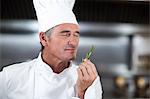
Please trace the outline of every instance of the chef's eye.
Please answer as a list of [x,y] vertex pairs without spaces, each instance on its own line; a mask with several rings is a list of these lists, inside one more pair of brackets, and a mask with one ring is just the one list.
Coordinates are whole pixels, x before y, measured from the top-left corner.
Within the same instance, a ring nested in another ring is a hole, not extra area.
[[64,32],[66,33],[62,33],[62,36],[64,36],[68,37],[72,34],[68,32]]
[[75,33],[74,36],[79,37],[81,35],[79,33]]
[[71,31],[65,30],[60,32],[61,34],[61,36],[64,36],[68,37],[72,34],[69,32]]

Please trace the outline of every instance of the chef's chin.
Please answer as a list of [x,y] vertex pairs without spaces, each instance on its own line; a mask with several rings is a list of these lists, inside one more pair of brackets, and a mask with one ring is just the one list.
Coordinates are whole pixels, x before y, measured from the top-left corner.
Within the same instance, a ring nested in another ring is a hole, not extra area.
[[77,59],[76,58],[76,55],[73,56],[69,58],[70,57],[68,57],[70,61],[73,60]]
[[71,60],[75,60],[76,58],[76,56],[75,56],[70,59]]

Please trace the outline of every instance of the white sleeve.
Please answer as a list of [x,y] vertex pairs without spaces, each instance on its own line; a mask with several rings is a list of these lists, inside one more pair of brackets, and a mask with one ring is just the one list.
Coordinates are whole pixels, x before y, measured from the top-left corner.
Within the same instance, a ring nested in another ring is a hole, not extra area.
[[98,76],[92,84],[86,91],[84,97],[84,99],[102,99],[102,89],[99,76]]
[[0,99],[7,99],[6,96],[6,87],[5,84],[6,86],[5,80],[6,82],[6,75],[5,71],[1,71],[0,74]]

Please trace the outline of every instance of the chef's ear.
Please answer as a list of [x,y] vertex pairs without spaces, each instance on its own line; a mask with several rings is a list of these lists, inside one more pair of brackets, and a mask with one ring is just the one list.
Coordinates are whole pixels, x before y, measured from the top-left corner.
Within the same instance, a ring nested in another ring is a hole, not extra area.
[[48,41],[48,39],[45,33],[46,32],[40,32],[39,35],[40,41],[43,46],[46,46]]

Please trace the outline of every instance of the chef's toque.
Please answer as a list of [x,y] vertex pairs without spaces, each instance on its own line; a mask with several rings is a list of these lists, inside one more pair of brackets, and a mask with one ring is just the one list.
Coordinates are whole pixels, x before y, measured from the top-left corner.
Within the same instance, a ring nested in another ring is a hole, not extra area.
[[74,14],[72,10],[75,2],[75,0],[33,0],[34,8],[35,8],[38,21],[39,27],[39,32],[45,32],[53,27],[54,27],[60,24],[67,23],[71,23],[79,25],[78,24],[78,23]]

